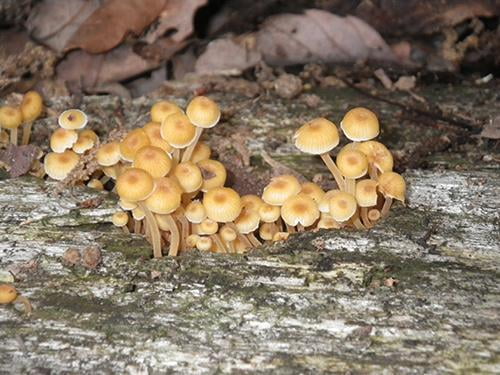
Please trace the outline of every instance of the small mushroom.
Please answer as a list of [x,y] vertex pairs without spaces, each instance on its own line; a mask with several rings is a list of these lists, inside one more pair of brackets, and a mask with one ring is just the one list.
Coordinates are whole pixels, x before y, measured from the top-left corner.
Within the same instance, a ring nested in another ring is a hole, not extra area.
[[10,140],[12,144],[17,145],[18,132],[18,128],[22,122],[22,114],[21,110],[17,107],[7,106],[2,106],[0,109],[0,128],[5,128],[10,130]]
[[29,143],[32,127],[32,123],[42,114],[43,110],[43,99],[39,93],[35,91],[29,91],[24,94],[20,107],[22,113],[24,125],[23,126],[22,145],[26,145]]
[[340,126],[347,138],[355,142],[368,141],[378,136],[380,130],[379,126],[379,122],[376,115],[371,111],[362,107],[356,107],[347,112],[341,121]]
[[157,102],[151,107],[151,111],[150,113],[151,117],[151,121],[161,124],[164,120],[164,119],[173,114],[179,113],[183,113],[182,109],[174,103],[166,100],[162,100]]
[[61,113],[58,119],[58,123],[60,127],[69,130],[76,130],[84,128],[88,122],[88,118],[86,114],[82,111],[78,109],[68,109]]
[[0,304],[11,304],[22,303],[24,306],[25,313],[28,317],[32,312],[32,307],[30,301],[25,297],[20,295],[17,291],[15,287],[9,284],[0,284]]

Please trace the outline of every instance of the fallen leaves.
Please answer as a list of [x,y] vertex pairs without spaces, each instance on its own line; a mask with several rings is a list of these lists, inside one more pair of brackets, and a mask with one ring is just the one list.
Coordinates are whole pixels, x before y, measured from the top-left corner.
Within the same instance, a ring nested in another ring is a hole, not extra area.
[[27,174],[30,170],[35,162],[41,155],[41,149],[33,145],[17,146],[9,144],[5,150],[0,152],[0,163],[7,166],[10,176],[14,178]]

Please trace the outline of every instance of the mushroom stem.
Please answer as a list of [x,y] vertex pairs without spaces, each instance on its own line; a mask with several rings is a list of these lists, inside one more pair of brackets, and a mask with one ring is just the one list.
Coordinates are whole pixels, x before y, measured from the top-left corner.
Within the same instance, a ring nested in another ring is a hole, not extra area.
[[234,241],[227,241],[226,244],[228,245],[229,249],[229,253],[235,254],[236,252],[235,246],[234,245]]
[[366,228],[362,223],[360,220],[359,215],[357,212],[353,217],[352,220],[352,222],[356,229],[363,230],[367,229]]
[[[153,246],[153,253],[155,258],[162,258],[161,239],[160,232],[156,221],[153,215],[143,202],[137,202],[138,206],[144,211],[145,215],[145,225],[148,226],[152,244]],[[178,237],[178,231],[177,234]]]
[[369,163],[368,171],[369,177],[373,180],[377,181],[378,179],[378,175],[377,168],[371,163]]
[[139,220],[134,220],[134,233],[139,234],[141,231],[141,221]]
[[173,167],[178,164],[178,163],[180,159],[180,149],[176,148],[174,148],[174,150],[172,154],[172,158],[174,162],[174,163]]
[[227,253],[227,250],[223,242],[220,237],[217,233],[215,233],[210,236],[214,242],[215,242],[216,246],[220,252]]
[[349,178],[345,178],[345,191],[350,194],[355,195],[355,188],[356,182],[355,184],[355,179]]
[[360,210],[360,214],[362,222],[367,229],[372,227],[373,226],[368,217],[368,208],[366,207],[361,207]]
[[196,131],[194,140],[193,141],[190,146],[189,145],[185,151],[184,151],[181,162],[186,162],[190,161],[193,152],[202,134],[203,130],[204,129],[200,127],[196,127]]
[[12,302],[13,304],[20,303],[24,305],[25,314],[28,316],[31,315],[32,311],[32,306],[28,299],[26,297],[18,295],[16,299]]
[[32,122],[28,122],[23,125],[23,128],[22,141],[21,145],[26,145],[29,143],[32,127]]
[[129,234],[130,234],[130,232],[127,226],[125,225],[121,227],[124,233]]
[[297,231],[300,232],[304,232],[305,230],[304,226],[303,225],[299,223],[297,226]]
[[255,236],[253,232],[251,232],[246,235],[249,240],[254,247],[258,247],[262,245],[262,244]]
[[237,233],[238,238],[240,238],[244,243],[244,244],[250,248],[254,247],[253,246],[249,239],[248,240],[247,236],[241,234],[238,230],[235,224],[231,222],[230,222],[226,224]]
[[186,244],[186,240],[189,235],[189,223],[186,218],[185,216],[185,212],[182,206],[181,206],[177,209],[180,211],[176,213],[176,217],[180,224],[181,228],[180,248],[181,250],[185,250],[187,248]]
[[384,218],[387,216],[391,207],[393,199],[389,197],[385,197],[385,199],[381,212],[381,217]]
[[12,128],[14,129],[10,129],[10,140],[11,144],[16,145],[18,144],[18,129],[16,128]]
[[340,190],[345,191],[345,186],[344,179],[340,171],[328,153],[325,153],[320,155],[323,161],[333,176]]
[[295,233],[295,229],[294,227],[287,224],[286,223],[286,228],[288,233]]
[[170,244],[168,256],[177,256],[179,248],[180,238],[179,231],[177,225],[175,221],[170,214],[165,216],[170,229]]

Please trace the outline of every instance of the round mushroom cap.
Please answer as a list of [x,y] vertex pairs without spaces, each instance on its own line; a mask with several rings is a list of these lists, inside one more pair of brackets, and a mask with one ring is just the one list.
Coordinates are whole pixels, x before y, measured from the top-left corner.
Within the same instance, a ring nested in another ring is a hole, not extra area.
[[362,107],[358,107],[352,109],[346,113],[340,124],[343,131],[347,138],[353,141],[358,142],[371,140],[379,135],[379,122],[376,115],[371,111]]
[[181,204],[181,190],[176,180],[169,177],[162,177],[155,179],[156,187],[151,195],[145,199],[145,206],[152,212],[158,214],[169,214],[175,211]]
[[150,145],[150,141],[148,136],[144,130],[140,128],[133,130],[127,134],[125,138],[120,142],[120,150],[121,158],[126,161],[132,162],[134,159],[136,154],[142,147]]
[[43,110],[43,100],[41,96],[38,92],[34,91],[29,91],[24,94],[20,107],[22,114],[24,122],[29,123],[33,121],[38,118],[41,114]]
[[324,190],[318,185],[312,182],[305,182],[307,183],[303,183],[301,189],[300,194],[304,194],[309,196],[310,197],[318,204],[324,196],[325,194]]
[[79,137],[86,137],[91,138],[96,144],[99,139],[96,133],[91,129],[84,129],[79,132]]
[[133,167],[142,169],[146,171],[154,178],[164,177],[168,174],[172,167],[172,161],[169,155],[165,151],[160,148],[152,146],[144,146],[138,150],[136,154],[132,165]]
[[222,163],[216,160],[208,159],[207,160],[203,160],[197,163],[197,165],[200,169],[203,179],[203,183],[201,187],[201,191],[205,192],[218,187],[222,187],[226,181],[227,175],[226,169]]
[[135,220],[140,221],[144,219],[146,214],[142,208],[143,207],[138,206],[131,210],[132,214],[132,216],[134,219]]
[[118,177],[116,183],[116,190],[121,199],[130,202],[137,202],[146,199],[153,191],[155,186],[152,176],[147,172],[138,168],[129,168]]
[[261,220],[265,223],[272,223],[276,222],[279,218],[281,213],[280,208],[279,206],[275,206],[265,203],[259,207],[258,212]]
[[59,153],[52,152],[47,154],[44,159],[44,169],[48,176],[56,180],[64,180],[68,175],[76,166],[80,159],[78,155],[74,152],[70,150],[66,150],[65,152]]
[[297,178],[291,175],[282,175],[277,177],[272,178],[271,182],[265,187],[263,193],[262,197],[263,201],[271,205],[281,206],[287,199],[299,193],[301,189],[301,186]]
[[100,146],[96,154],[97,163],[101,166],[109,167],[114,165],[119,162],[121,158],[120,145],[118,142],[111,142]]
[[326,214],[330,212],[330,207],[329,203],[331,198],[341,190],[335,189],[327,191],[325,194],[322,198],[318,203],[318,207],[321,213]]
[[88,122],[88,118],[86,114],[82,111],[78,109],[68,109],[61,113],[58,119],[59,126],[65,129],[71,130],[75,130],[84,128]]
[[301,151],[306,153],[318,155],[327,153],[337,146],[339,143],[339,134],[336,125],[332,122],[324,118],[317,118],[305,124],[297,130],[294,136],[295,146]]
[[305,227],[310,226],[320,217],[320,213],[316,203],[311,197],[303,194],[301,194],[288,198],[281,207],[281,216],[286,224],[293,226],[300,224]]
[[19,108],[10,106],[2,106],[0,109],[0,128],[13,129],[18,128],[21,124],[23,119],[21,110]]
[[196,200],[191,202],[186,206],[185,211],[185,216],[190,223],[198,224],[207,218],[206,211],[204,205],[198,200]]
[[240,214],[236,219],[234,223],[240,234],[248,234],[255,231],[259,226],[260,221],[260,217],[257,211],[243,209]]
[[118,211],[114,213],[112,217],[112,222],[115,226],[120,227],[126,226],[129,220],[129,217],[127,213],[123,211]]
[[360,178],[366,174],[368,170],[368,161],[365,155],[360,151],[351,147],[347,147],[342,149],[337,156],[336,161],[337,166],[343,176],[352,179]]
[[400,201],[404,203],[405,199],[406,191],[406,184],[404,178],[396,172],[388,171],[390,172],[385,172],[380,175],[378,181],[378,188],[381,193],[386,197],[392,198]]
[[182,109],[179,106],[172,102],[164,100],[157,102],[151,107],[151,118],[152,122],[160,123],[161,124],[164,119],[173,114],[178,113],[183,113]]
[[166,141],[161,137],[161,127],[160,123],[150,122],[144,126],[143,129],[146,133],[150,141],[151,146],[159,147],[169,154],[173,152],[174,148]]
[[199,236],[199,237],[196,243],[196,248],[201,251],[210,251],[212,247],[213,243],[212,239],[209,237],[203,236]]
[[211,190],[205,193],[203,199],[203,204],[207,213],[207,217],[215,221],[225,223],[235,220],[241,212],[242,208],[241,200],[239,194],[231,188],[220,187]]
[[18,295],[17,291],[12,285],[6,284],[0,284],[0,304],[7,304],[11,303],[16,300],[16,299]]
[[268,241],[272,240],[272,239],[274,235],[277,231],[277,229],[275,225],[271,223],[262,223],[259,229],[259,235],[263,240]]
[[195,248],[197,242],[200,237],[199,235],[195,234],[190,234],[186,239],[186,244],[188,247],[189,248]]
[[196,191],[200,189],[203,183],[203,179],[201,171],[199,167],[195,164],[191,162],[182,162],[177,165],[174,169],[173,173],[185,193],[191,193]]
[[205,128],[211,128],[215,126],[218,122],[221,116],[221,112],[219,106],[212,100],[205,96],[197,96],[190,101],[186,109],[186,114],[191,122],[193,124],[198,127]]
[[118,204],[122,209],[126,211],[130,211],[136,208],[137,207],[137,203],[133,202],[125,201],[127,200],[120,199],[118,202]]
[[55,152],[61,153],[67,149],[71,149],[78,139],[78,135],[76,131],[59,128],[51,135],[50,140],[50,148]]
[[365,154],[367,158],[369,163],[374,165],[380,172],[385,172],[392,171],[394,163],[392,154],[387,148],[386,146],[379,142],[375,141],[368,141],[359,143],[356,149],[360,151]]
[[209,146],[205,143],[200,141],[196,145],[194,149],[190,160],[194,163],[197,163],[203,160],[206,160],[210,158],[211,154],[211,150]]
[[321,217],[316,226],[319,229],[339,229],[340,227],[340,225],[331,217]]
[[181,113],[177,113],[169,116],[163,120],[160,130],[162,138],[175,148],[186,148],[194,142],[196,134],[196,128],[185,114]]
[[72,150],[78,154],[82,154],[91,149],[94,147],[95,142],[92,138],[85,136],[78,135],[78,139],[77,140],[74,144]]
[[222,239],[226,242],[230,242],[236,240],[237,236],[237,233],[233,228],[226,224],[220,229],[219,233]]
[[87,183],[87,185],[88,187],[96,190],[102,191],[104,190],[104,186],[102,182],[98,179],[94,179],[96,178],[92,179]]
[[378,197],[377,190],[377,185],[378,185],[377,181],[369,179],[364,180],[356,182],[355,195],[356,199],[360,207],[367,207],[376,206]]
[[211,235],[217,233],[219,226],[217,222],[210,219],[206,218],[199,224],[198,229],[198,234],[203,235]]
[[340,222],[344,222],[350,219],[355,213],[357,209],[357,202],[354,196],[346,192],[339,191],[331,197],[329,202],[330,208],[330,214],[335,221]]
[[249,194],[241,197],[241,198],[243,209],[248,210],[254,211],[258,212],[259,208],[265,203],[259,196],[251,194]]

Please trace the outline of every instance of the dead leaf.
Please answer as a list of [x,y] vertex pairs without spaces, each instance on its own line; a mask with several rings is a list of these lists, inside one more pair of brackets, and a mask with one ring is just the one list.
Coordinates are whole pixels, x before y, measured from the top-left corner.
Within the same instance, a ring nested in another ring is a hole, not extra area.
[[0,152],[0,162],[6,164],[9,168],[9,172],[11,177],[15,178],[23,175],[29,172],[34,162],[37,158],[41,156],[41,150],[37,147],[33,145],[16,146],[9,144],[4,152]]
[[127,34],[131,33],[138,36],[142,31],[154,21],[167,4],[167,0],[108,0],[99,8],[92,13],[81,25],[67,43],[66,50],[70,49],[79,48],[91,53],[100,53],[108,51],[120,44]]
[[265,21],[261,29],[257,33],[257,48],[261,52],[266,63],[277,65],[301,64],[320,61],[325,62],[354,62],[367,59],[389,61],[396,61],[395,55],[376,30],[360,19],[352,16],[341,17],[325,11],[311,9],[300,15],[290,14],[283,14],[271,17]]
[[380,68],[374,71],[374,73],[375,77],[379,80],[386,89],[391,90],[392,90],[393,86],[392,80],[388,77],[384,70],[385,69]]
[[416,82],[416,77],[414,76],[402,76],[398,78],[398,79],[394,84],[394,88],[398,89],[396,90],[406,91],[413,90],[411,89],[415,88]]
[[92,246],[85,248],[82,253],[82,258],[81,258],[83,266],[90,269],[94,269],[96,268],[101,264],[102,260],[102,256],[101,251],[98,247]]
[[483,138],[494,139],[500,139],[500,116],[497,116],[486,125],[484,127],[482,131],[479,136]]

